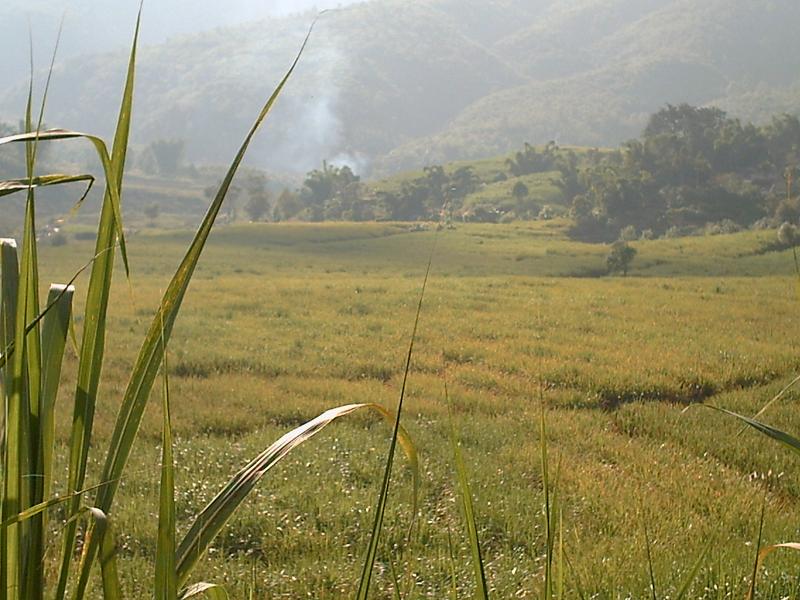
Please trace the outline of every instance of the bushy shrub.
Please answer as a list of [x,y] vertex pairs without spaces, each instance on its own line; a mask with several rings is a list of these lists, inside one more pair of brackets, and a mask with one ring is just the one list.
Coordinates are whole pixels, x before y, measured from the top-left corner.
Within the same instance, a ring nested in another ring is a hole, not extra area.
[[620,240],[628,242],[638,240],[638,233],[635,226],[629,225],[621,229],[619,237]]
[[52,246],[65,246],[68,242],[68,238],[63,232],[59,231],[51,234],[47,239],[48,243]]
[[722,219],[721,221],[707,224],[704,231],[706,235],[722,235],[735,233],[741,231],[741,227],[736,223],[729,219]]
[[784,222],[777,230],[777,239],[780,244],[785,247],[792,247],[798,244],[798,227],[788,222]]
[[764,217],[752,223],[751,228],[752,230],[759,231],[776,228],[777,224],[774,218]]
[[624,241],[618,241],[612,244],[610,252],[606,259],[606,263],[609,273],[622,272],[623,276],[626,276],[630,265],[637,253],[636,249],[630,246]]

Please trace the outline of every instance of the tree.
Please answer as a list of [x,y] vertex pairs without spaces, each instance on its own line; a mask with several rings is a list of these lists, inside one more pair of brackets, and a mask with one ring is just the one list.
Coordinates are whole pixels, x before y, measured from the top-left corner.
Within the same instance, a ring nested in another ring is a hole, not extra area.
[[687,141],[694,151],[706,151],[710,153],[714,145],[714,140],[728,120],[725,112],[716,107],[695,107],[685,103],[677,106],[669,105],[651,116],[645,129],[643,138],[647,139],[662,135],[668,135]]
[[517,181],[513,187],[512,192],[513,197],[516,199],[518,204],[522,202],[529,194],[529,190],[526,184],[521,181]]
[[242,175],[242,186],[249,196],[256,195],[265,191],[267,182],[267,178],[263,173],[256,171],[248,171]]
[[623,241],[618,241],[612,244],[610,253],[607,257],[606,262],[609,273],[622,272],[623,276],[626,276],[630,265],[637,253],[636,249],[628,245],[628,243]]
[[267,180],[264,174],[257,171],[248,171],[242,179],[242,187],[247,192],[248,199],[243,208],[251,221],[262,221],[268,213],[271,202],[271,195],[266,186]]
[[273,210],[273,217],[275,221],[283,221],[288,220],[296,216],[302,208],[298,195],[287,188],[284,188],[275,203]]
[[783,114],[773,118],[771,123],[764,128],[764,132],[767,139],[767,145],[771,160],[778,168],[796,161],[800,156],[800,119],[792,115]]
[[785,247],[793,247],[797,245],[798,241],[798,232],[797,227],[785,221],[779,228],[777,232],[777,236],[779,244]]
[[[234,183],[229,187],[225,202],[227,209],[226,217],[230,223],[236,220],[237,206],[238,199],[241,194],[242,188]],[[219,189],[221,182],[214,186],[207,186],[204,190],[204,195],[209,201],[213,200]]]
[[336,198],[346,193],[348,189],[354,189],[352,185],[360,183],[360,177],[354,173],[350,167],[345,165],[340,167],[335,166],[323,161],[322,170],[318,169],[311,171],[307,174],[299,194],[300,199],[303,205],[304,219],[312,221],[321,221],[325,216],[328,205]]
[[515,153],[514,157],[506,160],[506,164],[511,174],[516,177],[530,174],[555,170],[559,155],[559,150],[555,142],[552,141],[547,144],[542,152],[538,152],[535,147],[528,143],[525,143],[523,150]]
[[472,166],[465,166],[459,168],[450,175],[448,187],[448,193],[447,198],[449,206],[448,210],[451,213],[461,208],[464,200],[468,195],[477,190],[481,180],[476,175]]
[[147,151],[149,152],[154,160],[156,169],[158,174],[164,176],[172,176],[177,174],[183,160],[185,141],[176,139],[168,140],[163,139],[153,141],[148,147]]
[[251,194],[250,193],[248,201],[245,205],[244,208],[250,220],[255,222],[263,220],[268,213],[270,206],[270,193],[265,189]]

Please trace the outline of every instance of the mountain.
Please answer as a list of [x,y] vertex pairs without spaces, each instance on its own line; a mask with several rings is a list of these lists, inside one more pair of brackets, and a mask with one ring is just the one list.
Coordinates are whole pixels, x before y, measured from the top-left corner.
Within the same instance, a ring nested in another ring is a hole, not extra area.
[[[322,15],[307,51],[249,158],[254,164],[302,173],[327,159],[352,164],[359,172],[387,173],[424,164],[508,152],[526,141],[597,146],[614,145],[639,133],[648,115],[668,103],[715,104],[737,116],[758,121],[776,112],[800,110],[800,37],[794,33],[800,20],[800,3],[791,0],[501,0],[372,0]],[[311,18],[307,13],[215,29],[145,46],[140,55],[136,98],[134,143],[142,145],[159,138],[185,138],[187,159],[200,163],[227,161],[260,104],[294,56]],[[47,122],[108,134],[112,127],[126,58],[121,51],[68,58],[57,65]],[[12,118],[24,103],[25,86],[21,84],[0,96],[0,117]]]
[[698,105],[716,105],[743,119],[761,121],[776,113],[800,111],[800,41],[793,26],[800,21],[800,4],[787,1],[748,0],[672,1],[655,0],[581,1],[544,15],[538,22],[495,43],[495,53],[526,71],[531,80],[522,85],[497,92],[470,105],[439,131],[395,149],[382,163],[388,168],[404,165],[422,152],[431,162],[505,151],[527,140],[538,142],[554,139],[562,143],[585,145],[610,145],[638,135],[648,115],[665,104],[687,102]]
[[[51,52],[60,23],[63,19],[64,29],[58,54],[63,58],[89,53],[98,53],[124,49],[130,42],[132,27],[139,5],[137,0],[4,0],[0,5],[0,21],[2,28],[0,39],[0,56],[16,59],[0,61],[0,78],[4,81],[28,76],[29,70],[29,33],[41,60]],[[276,16],[339,6],[351,3],[355,0],[229,0],[223,5],[215,0],[157,0],[157,2],[145,2],[143,8],[144,25],[141,38],[144,44],[161,43],[174,37]]]

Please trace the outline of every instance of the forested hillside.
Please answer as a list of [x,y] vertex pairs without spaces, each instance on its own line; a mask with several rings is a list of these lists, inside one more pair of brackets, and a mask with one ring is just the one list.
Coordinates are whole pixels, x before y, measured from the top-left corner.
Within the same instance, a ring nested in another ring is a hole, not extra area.
[[[650,114],[667,104],[715,105],[742,119],[764,122],[773,114],[800,110],[800,37],[794,32],[800,19],[800,5],[792,0],[708,0],[487,0],[375,0],[323,15],[307,53],[251,159],[258,165],[303,173],[326,159],[351,165],[362,173],[386,173],[464,158],[474,158],[511,151],[525,142],[612,146],[639,134]],[[220,163],[232,155],[233,131],[242,131],[268,87],[277,79],[299,45],[311,17],[305,14],[217,29],[148,47],[141,53],[134,142],[142,146],[160,138],[185,140],[186,160],[198,163]],[[57,69],[48,121],[61,125],[109,133],[124,53],[64,60]],[[23,106],[25,87],[22,82],[0,98],[0,118],[14,122]]]

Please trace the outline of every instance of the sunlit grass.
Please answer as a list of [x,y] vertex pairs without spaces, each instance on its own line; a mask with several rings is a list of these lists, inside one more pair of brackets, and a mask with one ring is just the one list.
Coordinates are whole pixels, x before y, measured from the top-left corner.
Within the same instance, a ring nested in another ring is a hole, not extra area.
[[[646,265],[629,277],[565,278],[534,268],[526,275],[514,257],[521,249],[560,261],[554,272],[602,259],[602,248],[572,243],[542,223],[528,226],[464,226],[440,234],[407,394],[406,423],[418,446],[423,474],[419,536],[406,548],[409,493],[404,485],[388,504],[385,536],[374,576],[373,598],[392,598],[394,586],[386,553],[397,544],[393,560],[402,577],[411,573],[413,597],[444,597],[451,590],[447,530],[453,531],[460,593],[466,594],[472,579],[469,548],[458,509],[442,380],[445,366],[471,486],[491,597],[539,597],[546,535],[542,526],[538,386],[543,381],[552,469],[560,462],[559,503],[563,511],[567,597],[618,590],[638,598],[650,588],[641,531],[642,505],[649,520],[655,577],[661,594],[676,595],[711,536],[716,542],[699,572],[696,587],[727,580],[731,597],[743,598],[749,581],[762,494],[761,474],[773,470],[765,533],[767,543],[790,540],[798,522],[791,458],[712,412],[695,409],[682,416],[683,405],[713,393],[713,402],[752,415],[797,372],[796,295],[787,254],[776,254],[749,277],[746,257],[733,277],[724,273],[726,256],[760,243],[760,233],[682,241],[698,251],[682,263],[673,241],[640,243],[638,260],[661,260],[678,275],[646,277]],[[403,376],[403,352],[409,333],[431,233],[408,233],[401,224],[228,226],[213,234],[176,327],[170,354],[179,531],[248,456],[331,405],[373,401],[393,407]],[[385,453],[385,432],[375,421],[358,418],[323,434],[323,443],[287,459],[267,485],[260,486],[198,568],[198,578],[226,583],[234,597],[245,596],[254,570],[259,592],[277,597],[349,598],[355,593]],[[129,244],[136,294],[119,284],[112,293],[114,347],[108,349],[107,378],[96,421],[98,444],[108,439],[130,359],[185,243],[184,234],[134,236]],[[122,533],[121,578],[132,593],[147,593],[140,574],[155,552],[155,524],[140,520],[136,507],[146,505],[155,515],[158,492],[153,466],[158,462],[162,418],[156,407],[144,414],[140,440],[119,496],[118,528]],[[771,556],[759,594],[793,589],[791,556]],[[70,272],[82,253],[83,242],[71,242],[65,249],[42,248],[43,264]],[[797,431],[789,397],[770,411],[771,422]],[[479,240],[480,252],[464,252]]]

